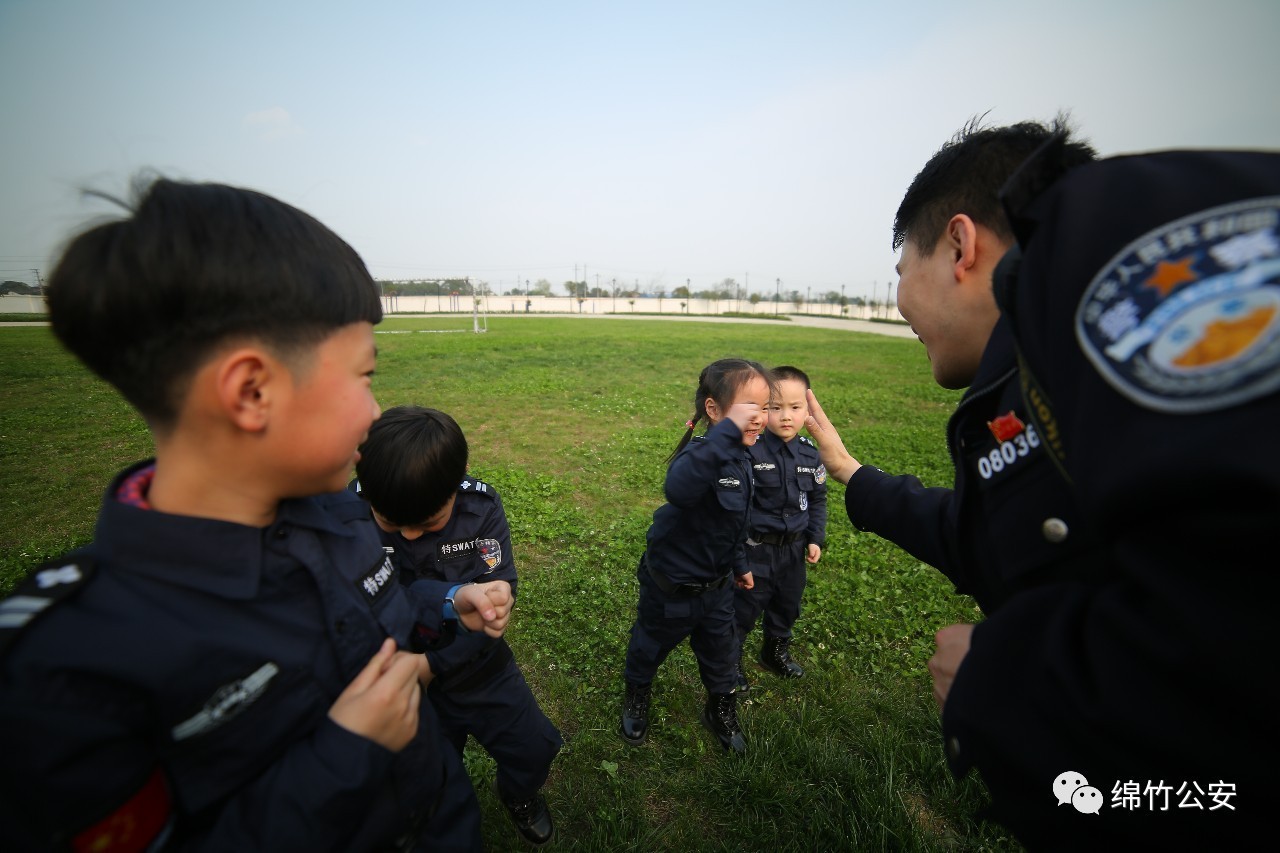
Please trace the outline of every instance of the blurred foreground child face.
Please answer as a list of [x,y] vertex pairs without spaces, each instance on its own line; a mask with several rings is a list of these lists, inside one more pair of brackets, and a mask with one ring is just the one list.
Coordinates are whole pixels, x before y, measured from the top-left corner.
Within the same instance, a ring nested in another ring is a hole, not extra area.
[[289,360],[277,399],[271,401],[273,413],[264,434],[274,446],[274,457],[287,488],[298,496],[343,490],[359,457],[357,449],[381,411],[370,388],[377,359],[372,324],[362,321],[341,326],[301,358]]

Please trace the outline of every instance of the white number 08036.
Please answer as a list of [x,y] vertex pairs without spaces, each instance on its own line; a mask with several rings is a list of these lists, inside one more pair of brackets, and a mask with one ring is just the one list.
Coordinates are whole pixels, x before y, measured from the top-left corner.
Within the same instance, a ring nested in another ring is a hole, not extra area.
[[1009,441],[1005,441],[978,460],[978,473],[984,479],[988,479],[1029,454],[1031,449],[1040,446],[1041,441],[1033,425],[1027,424],[1024,431]]

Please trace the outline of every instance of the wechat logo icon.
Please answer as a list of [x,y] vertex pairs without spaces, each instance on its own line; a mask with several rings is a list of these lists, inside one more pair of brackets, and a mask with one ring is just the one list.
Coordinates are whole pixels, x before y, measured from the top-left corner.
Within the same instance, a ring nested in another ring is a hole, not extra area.
[[1103,803],[1101,791],[1095,787],[1089,786],[1086,778],[1078,772],[1068,771],[1060,774],[1053,783],[1053,792],[1059,806],[1069,804],[1082,814],[1099,814]]

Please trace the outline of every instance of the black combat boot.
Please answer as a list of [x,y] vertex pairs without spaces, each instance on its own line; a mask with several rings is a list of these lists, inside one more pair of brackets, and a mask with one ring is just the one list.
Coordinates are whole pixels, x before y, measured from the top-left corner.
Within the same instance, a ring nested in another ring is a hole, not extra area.
[[627,681],[622,717],[619,731],[622,738],[631,745],[639,745],[645,742],[647,734],[650,697],[650,685],[640,686]]
[[544,798],[541,794],[536,794],[533,798],[526,800],[515,800],[507,798],[501,791],[495,777],[493,784],[493,791],[499,798],[520,835],[532,845],[541,846],[551,841],[554,835],[554,826]]
[[740,694],[746,694],[750,691],[750,687],[740,656],[736,663],[735,680],[735,693]]
[[789,653],[789,638],[773,637],[765,637],[761,651],[759,661],[765,668],[784,678],[798,678],[804,675],[804,671],[791,657]]
[[724,749],[731,750],[740,755],[746,752],[745,738],[739,726],[736,711],[737,697],[735,693],[725,693],[723,694],[708,694],[708,700],[702,716],[702,722],[718,739]]

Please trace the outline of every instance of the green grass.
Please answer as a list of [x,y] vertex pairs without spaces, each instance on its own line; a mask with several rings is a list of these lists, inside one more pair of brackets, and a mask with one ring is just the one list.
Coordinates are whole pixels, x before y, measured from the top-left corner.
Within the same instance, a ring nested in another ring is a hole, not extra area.
[[[855,532],[843,512],[843,486],[831,484],[828,547],[811,577],[792,649],[807,676],[786,683],[748,666],[755,689],[739,713],[750,745],[745,758],[726,756],[697,722],[704,696],[687,643],[671,655],[655,682],[650,740],[636,749],[617,737],[623,656],[637,596],[635,568],[652,512],[660,503],[664,460],[682,434],[700,368],[717,357],[738,355],[805,368],[823,404],[859,458],[892,471],[911,471],[929,485],[950,484],[942,427],[959,397],[933,384],[922,348],[914,340],[791,326],[490,316],[488,334],[420,333],[416,329],[470,330],[471,318],[389,318],[379,327],[376,390],[383,406],[417,402],[450,411],[469,435],[473,473],[498,487],[506,503],[521,577],[521,597],[508,634],[527,678],[567,742],[545,791],[557,822],[558,848],[569,850],[950,850],[1017,849],[1000,829],[972,820],[985,794],[976,776],[955,782],[946,769],[925,665],[938,627],[979,618],[978,610],[937,573],[877,537]],[[6,589],[42,561],[89,540],[102,488],[119,467],[150,454],[149,438],[136,414],[57,346],[47,328],[0,329],[0,509],[0,588]],[[485,840],[490,850],[522,849],[488,787],[495,766],[472,745],[465,756],[483,808]]]

